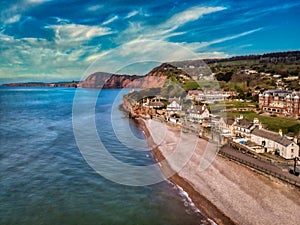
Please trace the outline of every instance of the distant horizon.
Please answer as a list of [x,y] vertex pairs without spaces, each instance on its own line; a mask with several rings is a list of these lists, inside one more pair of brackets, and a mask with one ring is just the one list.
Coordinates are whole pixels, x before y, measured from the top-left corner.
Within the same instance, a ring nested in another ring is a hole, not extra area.
[[[0,86],[4,84],[17,83],[61,83],[66,82],[66,83],[74,81],[77,82],[83,81],[80,79],[75,80],[77,79],[69,78],[68,80],[65,78],[60,79],[62,80],[56,79],[58,80],[50,80],[46,79],[42,80],[38,79],[34,80],[9,80],[9,78],[6,82],[4,79],[0,78]],[[279,51],[271,52],[267,52],[259,54],[251,54],[237,55],[220,58],[210,58],[202,59],[200,60],[219,59],[228,59],[236,57],[245,56],[251,56],[268,54],[281,53],[296,52],[300,51],[300,48],[299,50],[297,49],[298,50]],[[139,76],[143,76],[147,74],[149,71],[147,73],[143,74],[133,74],[119,73],[115,73],[113,74],[120,75],[130,75],[134,76],[135,75]],[[99,72],[104,72],[102,71],[96,71]],[[165,63],[167,62],[163,62],[161,63]],[[153,66],[152,70],[154,68]],[[91,75],[90,73],[89,75]]]

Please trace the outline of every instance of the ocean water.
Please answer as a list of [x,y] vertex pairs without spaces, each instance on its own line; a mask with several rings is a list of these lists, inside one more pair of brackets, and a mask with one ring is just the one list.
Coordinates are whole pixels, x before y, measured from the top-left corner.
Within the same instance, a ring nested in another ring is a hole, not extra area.
[[[80,224],[84,225],[95,224],[103,225],[118,224],[138,225],[151,224],[188,224],[210,224],[207,219],[198,212],[181,189],[166,181],[146,186],[126,186],[111,181],[98,174],[85,160],[76,144],[72,124],[72,108],[75,91],[82,91],[87,98],[97,90],[57,88],[4,88],[0,89],[0,224],[6,225],[13,224],[31,225],[40,224]],[[144,135],[138,124],[126,117],[124,113],[114,108],[122,102],[115,100],[119,90],[101,90],[95,108],[95,122],[99,135],[105,146],[115,158],[125,162],[141,166],[155,163],[152,155],[148,148]],[[112,118],[117,121],[119,131],[129,125],[132,134],[140,140],[137,147],[144,151],[136,151],[121,143],[115,135],[112,123]]]

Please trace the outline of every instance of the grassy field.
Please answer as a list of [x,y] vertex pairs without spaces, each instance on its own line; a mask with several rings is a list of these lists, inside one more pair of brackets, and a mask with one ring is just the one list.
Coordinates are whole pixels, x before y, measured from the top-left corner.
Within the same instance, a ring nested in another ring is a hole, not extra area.
[[291,119],[280,117],[272,117],[256,114],[256,113],[252,111],[240,112],[236,111],[232,111],[232,112],[227,113],[227,116],[232,117],[243,115],[245,119],[253,120],[254,118],[258,118],[263,124],[267,126],[267,130],[268,129],[277,133],[281,128],[283,132],[285,134],[298,134],[300,130],[300,120]]

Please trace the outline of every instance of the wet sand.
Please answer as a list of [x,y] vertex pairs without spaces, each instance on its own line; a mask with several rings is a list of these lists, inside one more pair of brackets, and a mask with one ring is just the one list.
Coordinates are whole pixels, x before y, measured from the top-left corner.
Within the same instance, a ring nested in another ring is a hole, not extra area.
[[[156,159],[160,163],[162,171],[170,180],[183,188],[189,195],[195,204],[203,214],[212,219],[218,224],[278,224],[299,224],[300,218],[300,192],[299,190],[272,177],[263,175],[251,169],[217,155],[211,164],[207,169],[203,170],[199,167],[200,163],[207,162],[210,160],[203,161],[209,151],[205,151],[209,145],[207,141],[197,138],[193,135],[186,134],[182,134],[179,129],[153,120],[139,120],[143,127],[148,138],[148,142]],[[173,175],[174,171],[179,171]]]

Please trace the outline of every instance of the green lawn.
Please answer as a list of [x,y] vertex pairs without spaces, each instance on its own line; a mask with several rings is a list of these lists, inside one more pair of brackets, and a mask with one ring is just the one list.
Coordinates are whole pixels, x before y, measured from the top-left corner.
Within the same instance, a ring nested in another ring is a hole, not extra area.
[[226,107],[227,108],[256,108],[257,104],[258,103],[253,102],[249,102],[233,101],[225,101]]
[[278,132],[281,128],[284,134],[290,133],[297,134],[300,130],[300,120],[284,118],[285,117],[272,117],[260,115],[252,111],[249,111],[243,112],[234,111],[232,112],[227,113],[227,116],[232,117],[242,115],[247,119],[252,120],[257,117],[263,124],[267,126],[267,129],[277,132]]
[[237,108],[253,108],[253,111],[256,107],[257,103],[253,102],[249,102],[231,101],[224,101],[226,102],[221,102],[207,105],[212,113],[219,114],[220,111],[226,108],[228,109]]

